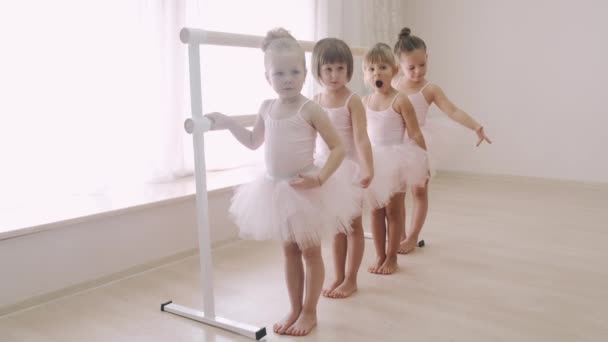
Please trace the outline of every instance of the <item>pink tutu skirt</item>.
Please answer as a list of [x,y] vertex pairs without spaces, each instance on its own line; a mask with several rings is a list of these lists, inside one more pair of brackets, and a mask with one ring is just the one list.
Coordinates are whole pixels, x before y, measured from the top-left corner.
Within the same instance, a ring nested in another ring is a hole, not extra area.
[[[454,132],[453,133],[454,126],[446,119],[439,117],[428,117],[424,125],[419,126],[424,137],[427,148],[427,154],[429,162],[431,177],[435,176],[439,163],[439,156],[440,154],[444,156],[448,153],[451,145],[446,137],[453,136]],[[409,140],[409,138],[406,133],[406,140]],[[412,140],[411,142],[415,144]]]
[[[289,183],[290,179],[273,179],[266,175],[262,175],[252,182],[238,187],[233,197],[229,211],[240,230],[240,236],[245,239],[262,240],[275,240],[296,243],[301,248],[305,248],[319,245],[324,238],[331,237],[338,233],[350,233],[352,220],[360,214],[360,206],[357,189],[347,180],[332,176],[320,187],[304,190],[296,190]],[[318,167],[303,173],[313,175],[318,174]]]
[[376,178],[380,188],[389,188],[391,194],[406,191],[407,187],[414,186],[423,186],[428,178],[428,168],[427,153],[414,142],[408,139],[401,144],[382,146],[373,146],[373,150],[375,163],[375,168],[379,170],[386,169],[382,171],[386,176]]
[[[363,176],[361,167],[358,161],[351,158],[345,158],[332,177],[336,177],[349,183],[353,187],[356,194],[355,199],[359,204],[359,216],[362,214],[363,210],[367,210],[384,207],[388,202],[393,192],[389,184],[379,180],[390,176],[391,168],[384,166],[374,155],[374,176],[371,182],[367,188],[362,188],[360,182]],[[317,155],[315,163],[318,167],[322,167],[327,159],[327,155]]]

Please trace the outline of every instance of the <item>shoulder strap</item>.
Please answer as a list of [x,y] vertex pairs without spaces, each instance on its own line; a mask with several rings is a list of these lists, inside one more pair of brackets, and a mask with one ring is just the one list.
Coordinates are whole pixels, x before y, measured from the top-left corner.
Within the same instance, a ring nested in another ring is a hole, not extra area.
[[322,96],[322,92],[318,93],[313,97],[313,99],[317,104],[321,105]]
[[365,108],[369,107],[368,106],[369,100],[370,102],[372,95],[373,97],[373,93],[370,94],[364,97],[364,99],[363,103]]
[[352,91],[351,93],[347,99],[346,100],[344,104],[344,107],[347,107],[349,102],[353,95],[355,95],[354,91],[353,93]]
[[397,94],[396,94],[391,102],[390,107],[391,108],[393,107],[394,103],[395,102],[397,98],[401,93],[397,92]]
[[305,105],[309,102],[311,101],[307,99],[300,107],[297,112],[296,114],[299,115]]
[[396,84],[395,88],[398,88],[403,78],[403,75],[401,75],[398,80]]
[[271,118],[270,114],[273,106],[276,99],[273,99],[269,100],[267,105],[266,106],[265,110],[261,113],[263,119],[270,118]]

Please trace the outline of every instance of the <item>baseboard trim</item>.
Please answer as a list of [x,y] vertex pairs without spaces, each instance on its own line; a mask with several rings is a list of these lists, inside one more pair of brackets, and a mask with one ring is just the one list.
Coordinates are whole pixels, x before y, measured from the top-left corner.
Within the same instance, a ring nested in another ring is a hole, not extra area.
[[[178,262],[191,257],[198,255],[199,250],[196,248],[177,253],[169,256],[126,269],[115,273],[61,289],[40,295],[12,304],[0,307],[0,317],[26,311],[36,307],[42,305],[67,297],[92,290],[99,287],[143,273]],[[213,249],[219,248],[227,245],[232,242],[236,241],[236,239],[230,239],[211,244]]]

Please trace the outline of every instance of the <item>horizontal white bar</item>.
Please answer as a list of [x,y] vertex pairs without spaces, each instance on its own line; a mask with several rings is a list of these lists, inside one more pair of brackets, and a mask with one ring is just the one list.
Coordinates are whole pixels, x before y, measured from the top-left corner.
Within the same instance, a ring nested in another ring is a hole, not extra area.
[[[264,37],[259,36],[211,31],[193,28],[183,28],[180,32],[180,39],[184,44],[214,45],[239,47],[260,48]],[[304,50],[308,52],[312,52],[315,42],[311,41],[300,40],[298,41]],[[362,47],[350,47],[354,56],[363,56],[367,49]]]
[[192,134],[195,130],[205,132],[210,130],[212,125],[212,121],[205,117],[192,117],[194,118],[189,118],[185,120],[184,124],[184,128],[187,133]]
[[[191,118],[186,119],[184,123],[184,128],[187,133],[191,134],[195,131],[199,131],[203,132],[212,131],[223,130],[227,128],[226,126],[214,124],[212,121],[205,117],[199,119]],[[248,115],[237,115],[230,117],[240,125],[244,127],[250,127],[254,125],[256,120],[257,114],[252,114]]]

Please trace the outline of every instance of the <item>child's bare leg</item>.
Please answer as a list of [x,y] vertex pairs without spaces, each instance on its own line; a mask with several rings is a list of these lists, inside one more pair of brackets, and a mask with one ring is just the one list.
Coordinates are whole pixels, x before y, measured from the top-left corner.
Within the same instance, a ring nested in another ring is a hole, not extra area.
[[381,274],[391,274],[395,272],[398,266],[397,261],[397,255],[403,224],[404,226],[405,210],[404,204],[405,194],[403,193],[397,193],[392,197],[387,206],[388,239],[388,243],[385,261],[377,272]]
[[376,262],[367,269],[371,273],[377,273],[379,269],[384,262],[386,258],[386,208],[380,208],[378,209],[373,209],[371,213],[371,225],[372,235],[377,257]]
[[[406,224],[404,224],[401,231],[400,241],[402,241],[406,240],[407,237],[407,233]],[[412,212],[416,211],[415,210],[416,202],[413,203]],[[404,210],[404,222],[406,222],[406,210]],[[405,194],[404,192],[404,209],[405,207]]]
[[305,296],[303,306],[299,316],[295,322],[287,329],[286,334],[297,336],[303,336],[308,334],[317,324],[317,306],[324,280],[324,264],[322,258],[321,246],[305,248],[302,253],[306,267],[306,278]]
[[347,298],[357,290],[357,276],[362,261],[364,250],[364,235],[363,231],[362,218],[358,217],[353,222],[352,226],[353,230],[351,234],[348,235],[348,268],[343,282],[329,295],[334,298]]
[[273,329],[276,334],[285,334],[288,328],[296,321],[302,310],[304,283],[304,270],[302,260],[302,252],[296,243],[286,243],[283,245],[283,249],[285,260],[285,276],[290,302],[291,309],[287,315],[280,321],[274,324]]
[[399,248],[399,253],[406,254],[415,250],[419,239],[419,235],[423,227],[428,211],[428,180],[424,186],[416,187],[413,188],[413,200],[414,204],[413,209],[413,213],[411,223],[411,231],[406,238],[401,241]]
[[335,278],[331,284],[327,288],[323,289],[322,294],[327,297],[332,297],[331,293],[344,281],[345,275],[345,268],[347,253],[347,236],[342,233],[335,235],[333,242],[333,261],[335,273]]

